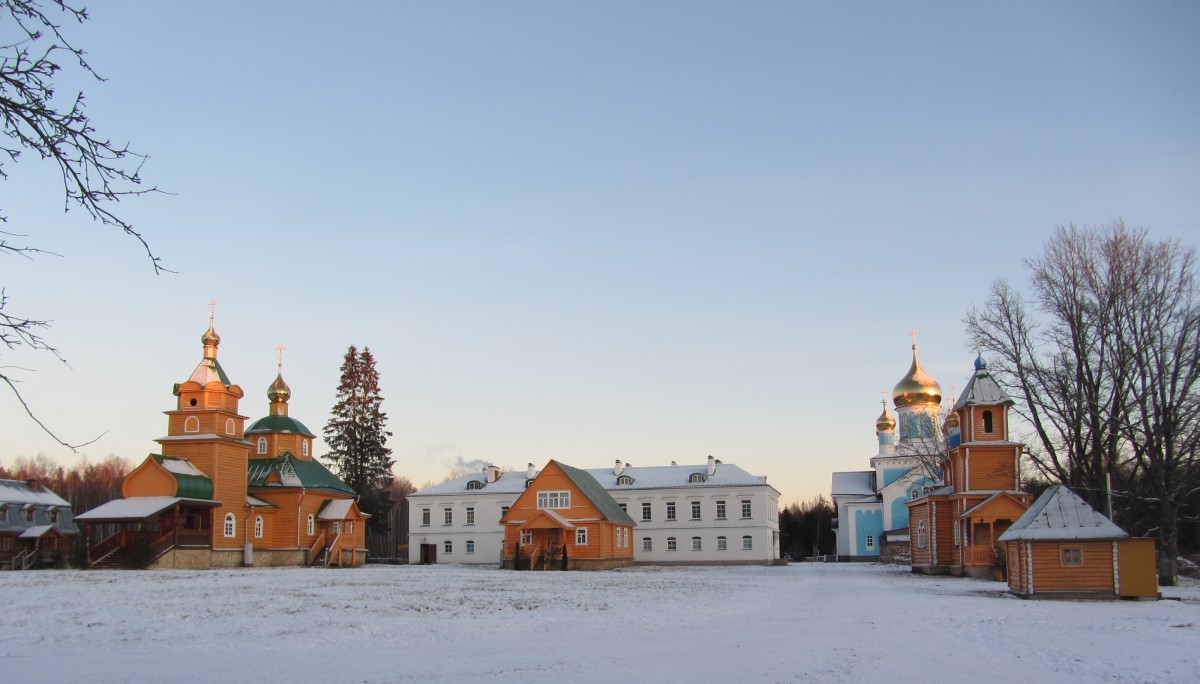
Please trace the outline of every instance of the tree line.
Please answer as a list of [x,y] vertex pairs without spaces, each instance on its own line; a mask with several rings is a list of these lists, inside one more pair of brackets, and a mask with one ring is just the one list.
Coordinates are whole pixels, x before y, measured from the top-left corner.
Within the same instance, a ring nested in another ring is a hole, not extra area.
[[993,376],[1017,401],[1016,409],[1027,425],[1028,462],[1042,477],[1067,485],[1134,535],[1154,536],[1158,539],[1160,584],[1175,585],[1180,550],[1200,548],[1200,469],[1196,460],[1200,436],[1200,299],[1197,292],[1195,250],[1173,239],[1153,241],[1145,229],[1130,228],[1120,221],[1099,228],[1059,227],[1038,256],[1025,260],[1029,283],[1024,291],[1003,279],[995,281],[984,304],[968,313],[965,319],[968,334],[986,356]]

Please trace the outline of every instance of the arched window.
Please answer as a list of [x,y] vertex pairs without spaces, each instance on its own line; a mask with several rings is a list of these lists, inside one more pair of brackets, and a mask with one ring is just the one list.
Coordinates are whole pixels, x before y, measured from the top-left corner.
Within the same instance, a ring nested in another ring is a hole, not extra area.
[[254,527],[254,534],[255,538],[261,539],[263,537],[264,527],[263,517],[260,515],[256,517]]
[[692,551],[698,551],[702,550],[702,544],[701,537],[695,535],[692,539]]
[[309,514],[307,518],[307,535],[311,536],[315,534],[315,522],[313,514]]
[[224,525],[223,532],[225,537],[231,538],[236,536],[236,521],[233,513],[227,513],[224,518]]
[[[926,524],[924,520],[918,522],[917,535],[917,546],[922,549],[926,548],[927,542],[927,537]],[[956,521],[955,526],[959,525]]]
[[303,439],[301,445],[302,456],[309,457],[309,443],[307,439]]
[[630,476],[626,475],[622,475],[617,478],[617,485],[633,485],[634,479]]
[[752,536],[747,535],[742,537],[743,546],[743,550],[752,550],[753,546],[753,540]]
[[484,484],[483,482],[476,480],[472,480],[467,482],[467,490],[478,490],[483,488]]
[[473,554],[475,550],[475,542],[472,540],[466,540],[466,547],[465,552],[468,554]]
[[234,422],[231,418],[226,420],[225,427],[225,433],[229,435],[235,434]]
[[257,441],[257,454],[267,454],[267,437],[259,437]]
[[989,410],[985,410],[982,415],[983,427],[984,433],[992,433],[994,428],[993,421],[993,413]]
[[873,535],[867,535],[865,541],[865,546],[866,550],[873,550],[875,545]]
[[199,420],[197,416],[189,416],[185,419],[184,428],[184,433],[199,433]]

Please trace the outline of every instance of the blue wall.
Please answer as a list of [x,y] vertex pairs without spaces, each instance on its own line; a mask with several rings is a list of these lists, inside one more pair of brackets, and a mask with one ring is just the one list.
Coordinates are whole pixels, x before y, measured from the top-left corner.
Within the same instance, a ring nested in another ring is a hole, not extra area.
[[[878,555],[881,535],[883,531],[883,515],[882,510],[856,510],[855,515],[855,548],[851,550],[852,555]],[[874,546],[871,550],[866,548],[866,538],[869,534],[874,540]]]
[[896,529],[903,528],[908,526],[908,510],[905,504],[907,499],[903,497],[899,497],[893,500],[891,507],[892,529]]

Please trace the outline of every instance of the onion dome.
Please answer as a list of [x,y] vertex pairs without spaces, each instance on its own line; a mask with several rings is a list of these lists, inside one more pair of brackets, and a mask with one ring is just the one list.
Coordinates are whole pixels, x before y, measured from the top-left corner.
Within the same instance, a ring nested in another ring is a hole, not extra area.
[[897,424],[896,420],[888,413],[885,401],[883,411],[875,424],[878,432],[888,432],[894,430]]
[[210,346],[217,347],[220,342],[220,336],[216,333],[210,319],[210,325],[207,331],[202,335],[201,340],[202,344],[206,347]]
[[977,354],[977,357],[974,363],[974,367],[976,371],[986,370],[987,364],[985,360],[983,359],[981,354]]
[[893,391],[893,400],[896,408],[913,405],[940,405],[942,398],[941,386],[921,368],[918,360],[916,343],[913,348],[913,361],[908,373],[898,382]]
[[959,429],[960,423],[957,412],[950,412],[945,421],[943,427],[943,434],[948,435]]
[[267,395],[269,400],[273,403],[278,402],[287,402],[290,397],[290,389],[280,373],[268,389]]

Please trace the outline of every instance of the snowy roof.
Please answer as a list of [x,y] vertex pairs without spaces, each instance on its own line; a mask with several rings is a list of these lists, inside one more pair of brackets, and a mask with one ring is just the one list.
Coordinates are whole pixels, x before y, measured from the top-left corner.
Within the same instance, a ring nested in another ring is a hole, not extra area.
[[207,475],[198,469],[189,460],[180,458],[163,456],[159,462],[167,471],[177,475],[193,476],[200,477],[207,479]]
[[835,496],[872,495],[876,494],[876,471],[833,472],[831,493]]
[[344,520],[349,512],[351,507],[354,503],[352,499],[338,499],[331,500],[321,507],[317,517],[320,520]]
[[24,481],[16,480],[0,479],[0,503],[45,505],[60,506],[69,508],[70,504],[46,487],[32,488]]
[[[632,477],[633,483],[629,485],[617,485],[618,476],[613,468],[583,469],[611,494],[617,492],[667,488],[703,488],[745,486],[766,486],[766,477],[756,476],[733,464],[717,463],[714,475],[707,476],[707,463],[696,465],[683,465],[643,467],[625,466],[620,475]],[[457,494],[467,491],[469,481],[479,482],[482,486],[472,492],[480,494],[519,494],[526,489],[527,471],[502,472],[497,481],[488,483],[484,473],[472,473],[425,489],[408,496],[429,496]],[[698,473],[706,475],[703,482],[691,482],[691,476]]]
[[18,538],[23,539],[34,539],[39,538],[51,530],[55,526],[51,525],[40,525],[28,528],[21,533]]
[[74,517],[76,521],[108,522],[131,521],[139,521],[155,515],[181,502],[213,506],[218,506],[220,502],[205,500],[185,499],[180,497],[158,496],[149,497],[134,497],[114,500]]
[[569,521],[555,511],[548,509],[542,509],[540,512],[554,520],[566,529],[575,529],[574,524]]
[[1131,536],[1094,509],[1065,486],[1055,485],[1046,490],[1016,522],[999,537],[998,541],[1035,540],[1099,540],[1125,538]]
[[1010,405],[1014,403],[992,378],[987,370],[986,364],[980,356],[975,363],[975,373],[967,384],[953,409],[957,411],[969,405]]
[[247,505],[254,507],[278,508],[277,506],[259,498],[251,495],[247,495],[246,500]]

